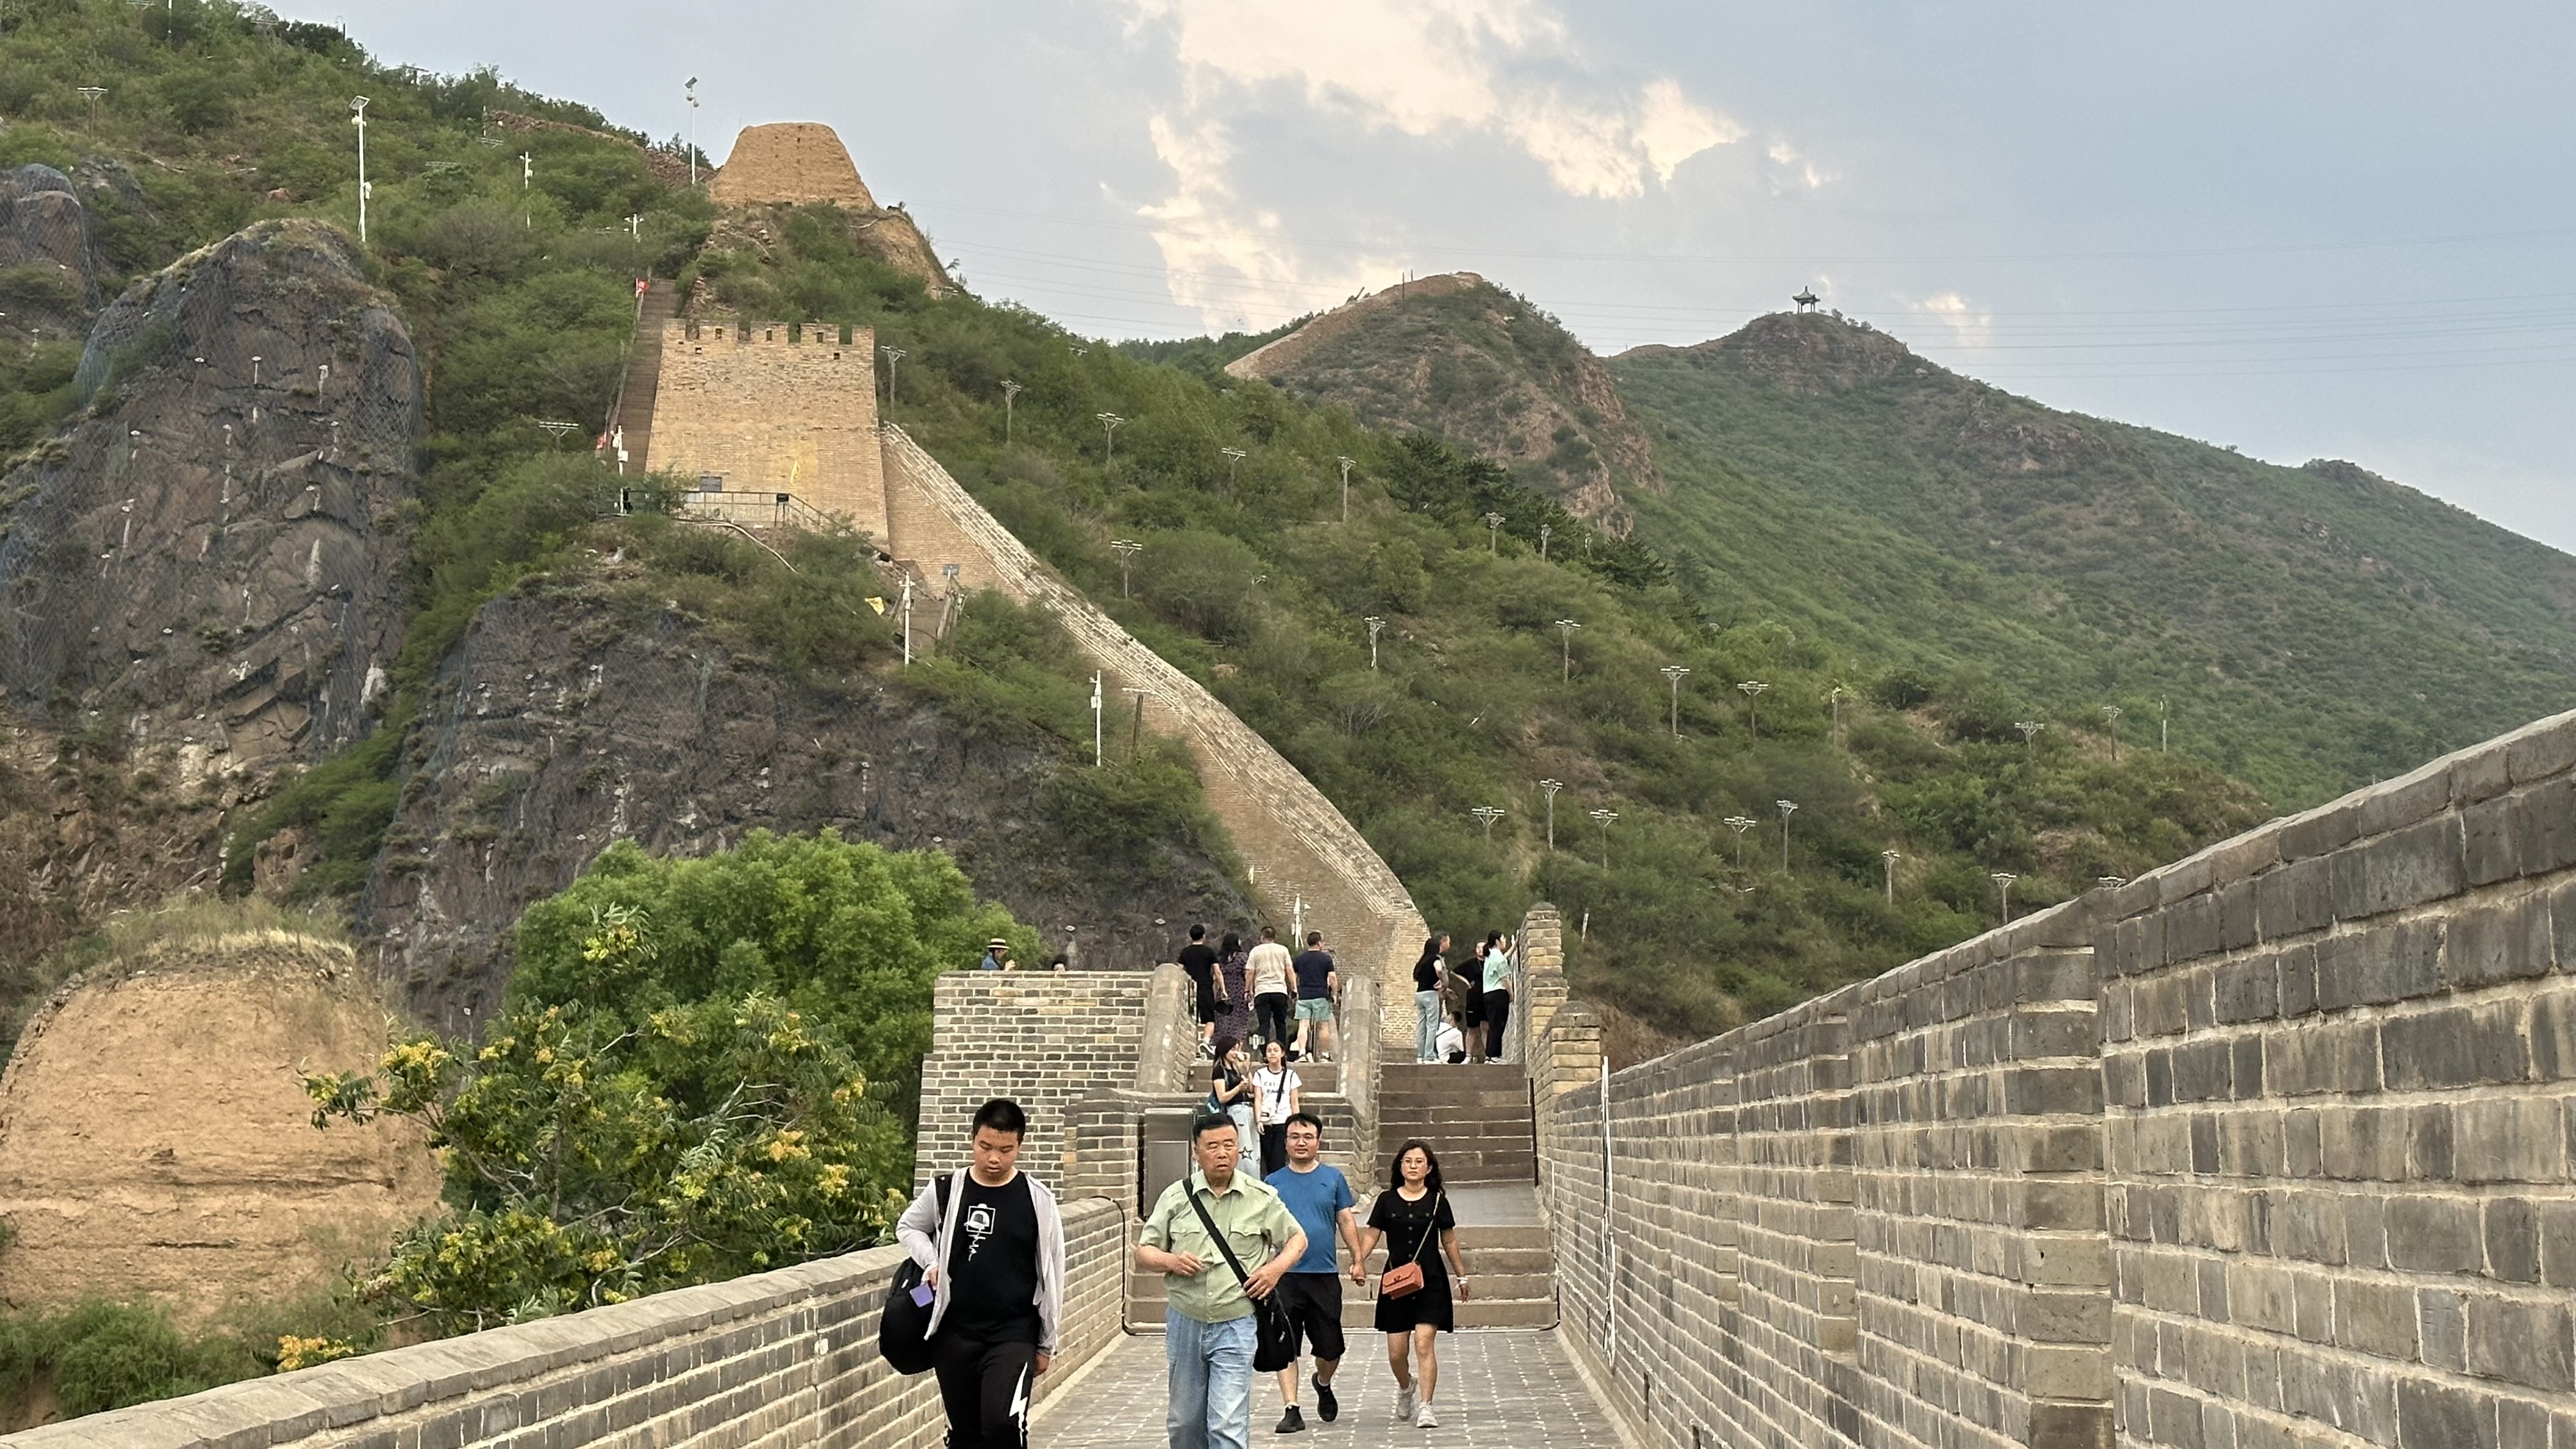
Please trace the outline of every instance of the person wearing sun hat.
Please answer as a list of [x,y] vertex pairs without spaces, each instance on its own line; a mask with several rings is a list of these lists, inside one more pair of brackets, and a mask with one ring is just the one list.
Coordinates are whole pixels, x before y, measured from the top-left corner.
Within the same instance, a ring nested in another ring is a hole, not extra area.
[[990,940],[987,952],[978,964],[978,969],[985,971],[999,971],[1009,969],[1010,945],[1006,938],[996,937]]

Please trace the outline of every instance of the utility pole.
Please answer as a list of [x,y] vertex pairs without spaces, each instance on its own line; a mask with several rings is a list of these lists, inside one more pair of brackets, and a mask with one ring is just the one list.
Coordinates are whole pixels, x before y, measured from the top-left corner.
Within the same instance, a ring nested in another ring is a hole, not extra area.
[[370,187],[366,174],[365,142],[366,130],[365,110],[370,101],[366,96],[357,96],[351,100],[352,123],[356,130],[358,167],[357,195],[358,205],[358,236],[363,247],[367,239],[367,215]]
[[631,214],[627,219],[630,226],[630,235],[632,239],[640,243],[640,224],[643,217],[642,213]]
[[1881,853],[1885,869],[1885,886],[1887,903],[1892,906],[1893,902],[1893,874],[1896,861],[1900,858],[1900,852],[1893,849],[1884,849]]
[[1478,819],[1484,828],[1484,838],[1486,846],[1490,849],[1492,826],[1507,813],[1503,808],[1491,806],[1479,806],[1473,808],[1469,813]]
[[1104,464],[1114,461],[1114,433],[1126,420],[1122,417],[1111,412],[1102,412],[1096,415],[1104,428]]
[[1553,531],[1552,524],[1542,523],[1539,528],[1540,553],[1542,561],[1546,561],[1548,557],[1549,542]]
[[1012,443],[1015,399],[1024,386],[1015,381],[1006,379],[1001,385],[1006,407],[1006,430],[1005,439],[1006,447]]
[[900,360],[907,354],[904,349],[889,347],[879,347],[877,351],[887,359],[888,385],[888,403],[890,411],[898,399],[898,369]]
[[699,101],[694,92],[699,79],[693,76],[685,83],[684,94],[689,110],[689,129],[688,140],[690,183],[693,188],[698,184],[698,150],[695,140],[695,130],[699,106]]
[[1570,682],[1570,642],[1572,633],[1583,626],[1571,618],[1562,618],[1554,622],[1561,632],[1562,643],[1561,682]]
[[1382,616],[1365,616],[1364,621],[1367,626],[1370,651],[1371,668],[1374,673],[1379,668],[1379,637],[1385,621]]
[[1141,542],[1124,538],[1112,540],[1110,546],[1120,557],[1122,598],[1130,597],[1129,583],[1132,558],[1145,547]]
[[533,159],[532,152],[524,151],[518,155],[523,164],[523,226],[532,229],[532,203],[531,199],[533,171]]
[[1735,835],[1735,864],[1739,870],[1743,868],[1744,839],[1747,833],[1760,823],[1755,818],[1742,815],[1732,815],[1724,818],[1722,823],[1732,829]]
[[1505,516],[1497,512],[1489,511],[1482,516],[1482,520],[1489,529],[1489,555],[1498,553],[1498,532],[1500,527],[1506,520]]
[[1091,679],[1090,707],[1094,716],[1095,756],[1095,767],[1101,767],[1105,762],[1103,723],[1103,674],[1096,670]]
[[2159,713],[2159,753],[2169,754],[2169,725],[2167,699],[2160,696],[2158,701]]
[[1749,680],[1740,682],[1736,687],[1748,697],[1748,726],[1750,738],[1758,741],[1758,696],[1770,687],[1766,682]]
[[1134,708],[1129,759],[1131,763],[1136,759],[1140,745],[1142,716],[1146,698],[1155,694],[1154,690],[1145,687],[1125,686],[1122,691],[1134,696]]
[[1782,825],[1782,868],[1785,873],[1789,868],[1789,856],[1790,818],[1799,807],[1796,802],[1785,799],[1779,799],[1774,802],[1779,811]]
[[2124,712],[2121,707],[2114,705],[2105,705],[2102,710],[2110,736],[2113,764],[2119,763],[2119,737],[2117,731],[2118,722]]
[[1545,798],[1547,848],[1551,853],[1555,849],[1554,836],[1554,805],[1557,795],[1564,785],[1561,781],[1551,778],[1544,778],[1537,783]]
[[1831,730],[1834,743],[1839,746],[1842,740],[1842,729],[1840,721],[1840,700],[1848,691],[1842,686],[1836,685],[1829,692],[1829,705],[1831,709]]
[[1681,680],[1692,672],[1688,667],[1669,663],[1660,670],[1671,686],[1670,726],[1673,736],[1679,740],[1678,719],[1678,691]]
[[2015,728],[2024,735],[2026,746],[2026,754],[2028,758],[2035,761],[2035,739],[2046,727],[2043,722],[2029,721],[2016,721]]
[[908,667],[912,657],[912,631],[913,585],[910,573],[906,571],[900,582],[900,607],[902,638],[902,663]]
[[1602,866],[1606,870],[1609,864],[1609,827],[1618,817],[1618,812],[1605,808],[1595,808],[1588,812],[1590,816],[1600,827],[1602,834]]
[[1355,466],[1355,460],[1347,456],[1341,456],[1336,459],[1340,467],[1341,479],[1341,521],[1347,524],[1349,513],[1349,490],[1351,469]]
[[105,88],[93,86],[82,86],[75,89],[85,98],[89,108],[90,128],[93,133],[97,130],[100,123],[100,103],[107,92]]
[[2011,886],[2018,877],[2013,872],[1990,872],[1990,878],[1998,885],[2002,920],[2002,924],[2010,924],[2010,903],[2009,894]]
[[1243,448],[1227,447],[1220,450],[1222,456],[1226,457],[1229,465],[1228,480],[1229,494],[1233,491],[1237,478],[1237,471],[1240,461],[1249,454]]

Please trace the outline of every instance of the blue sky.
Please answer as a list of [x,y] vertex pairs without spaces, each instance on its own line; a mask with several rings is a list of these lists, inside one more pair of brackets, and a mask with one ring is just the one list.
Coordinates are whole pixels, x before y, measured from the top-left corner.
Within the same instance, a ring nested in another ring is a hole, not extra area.
[[1019,299],[1081,331],[1123,338],[1266,326],[1415,272],[1475,270],[1547,307],[1599,351],[1720,336],[1810,284],[1836,308],[1889,330],[1939,361],[2053,405],[2167,429],[2282,462],[2344,456],[2564,548],[2576,549],[2576,187],[2576,107],[2567,100],[2576,8],[2543,5],[1827,3],[1789,6],[1646,0],[1004,0],[978,5],[760,4],[340,0],[298,17],[341,21],[380,57],[455,72],[481,63],[662,137],[685,128],[681,82],[700,76],[699,141],[719,157],[739,125],[800,118],[836,126],[880,200],[902,200],[979,293]]

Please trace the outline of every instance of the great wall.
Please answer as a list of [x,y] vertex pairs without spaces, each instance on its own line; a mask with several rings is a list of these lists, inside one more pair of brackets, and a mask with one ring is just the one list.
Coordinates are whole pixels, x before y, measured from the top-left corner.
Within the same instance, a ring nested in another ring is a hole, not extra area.
[[[1524,979],[1496,1132],[1525,1134],[1527,1155],[1493,1152],[1489,1184],[1530,1198],[1536,1219],[1470,1251],[1530,1255],[1534,1316],[1511,1339],[1571,1366],[1561,1394],[1508,1399],[1524,1422],[1479,1422],[1469,1442],[1921,1449],[2171,1445],[2183,1449],[2576,1449],[2576,713],[2553,717],[1728,1033],[1611,1073],[1592,1010],[1567,996],[1557,913],[1538,906],[1519,932]],[[932,1383],[895,1378],[875,1354],[875,1310],[900,1254],[890,1248],[325,1366],[4,1437],[8,1446],[808,1446],[928,1449],[942,1432]],[[971,1100],[1007,1087],[1037,1109],[1028,1165],[1067,1197],[1072,1281],[1063,1352],[1044,1380],[1036,1443],[1160,1443],[1159,1428],[1108,1409],[1120,1366],[1160,1373],[1145,1288],[1125,1268],[1139,1206],[1172,1168],[1169,1125],[1197,1096],[1182,980],[1171,965],[1152,973],[943,979],[924,1095],[920,1167],[953,1163]],[[1400,972],[1422,927],[1401,886],[1314,788],[1208,696],[1050,574],[900,429],[879,426],[884,545],[922,587],[993,588],[1056,608],[1103,672],[1163,695],[1149,721],[1191,744],[1220,817],[1266,880],[1295,880],[1339,942]],[[1336,1141],[1374,1148],[1410,1109],[1407,1026],[1352,1045],[1330,1118]],[[723,492],[798,492],[775,438],[737,455]],[[746,367],[850,337],[736,346]],[[655,468],[710,467],[657,426]],[[1391,1009],[1411,984],[1384,973],[1361,987]]]

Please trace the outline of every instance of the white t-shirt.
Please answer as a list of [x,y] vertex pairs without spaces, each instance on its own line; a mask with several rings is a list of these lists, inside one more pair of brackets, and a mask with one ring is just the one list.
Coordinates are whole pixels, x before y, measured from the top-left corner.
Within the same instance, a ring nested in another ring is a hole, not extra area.
[[1435,1053],[1444,1060],[1452,1053],[1464,1052],[1464,1038],[1460,1029],[1453,1022],[1444,1022],[1436,1034]]
[[1254,994],[1291,994],[1292,959],[1286,947],[1274,941],[1265,941],[1255,946],[1247,958],[1247,969]]
[[1260,1103],[1258,1120],[1265,1126],[1284,1124],[1294,1111],[1290,1094],[1302,1090],[1302,1080],[1292,1067],[1276,1071],[1265,1067],[1255,1070],[1254,1077]]

